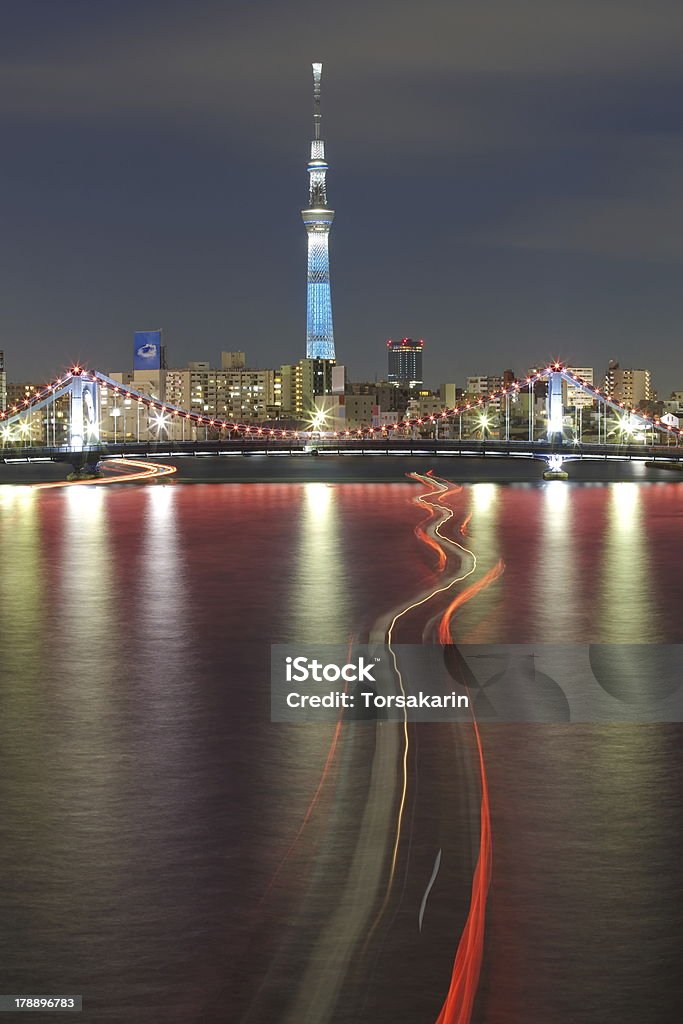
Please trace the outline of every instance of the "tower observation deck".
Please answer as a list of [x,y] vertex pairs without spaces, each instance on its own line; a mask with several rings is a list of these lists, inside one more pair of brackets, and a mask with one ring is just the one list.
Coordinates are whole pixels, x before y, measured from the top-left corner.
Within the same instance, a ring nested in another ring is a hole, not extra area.
[[313,63],[314,101],[313,113],[314,133],[308,166],[309,182],[309,206],[301,212],[308,236],[307,313],[306,357],[313,359],[335,359],[330,282],[328,241],[330,229],[334,218],[334,211],[328,207],[326,187],[326,174],[328,167],[325,158],[324,143],[320,136],[321,119],[320,100],[322,63]]

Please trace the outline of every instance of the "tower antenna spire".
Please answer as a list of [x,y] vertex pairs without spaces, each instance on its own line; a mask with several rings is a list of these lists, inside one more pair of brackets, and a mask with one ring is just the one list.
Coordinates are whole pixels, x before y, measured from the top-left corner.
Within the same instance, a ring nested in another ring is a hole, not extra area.
[[322,63],[316,63],[312,63],[314,85],[313,94],[314,105],[313,110],[314,132],[314,137],[317,142],[320,138],[321,112],[321,89]]

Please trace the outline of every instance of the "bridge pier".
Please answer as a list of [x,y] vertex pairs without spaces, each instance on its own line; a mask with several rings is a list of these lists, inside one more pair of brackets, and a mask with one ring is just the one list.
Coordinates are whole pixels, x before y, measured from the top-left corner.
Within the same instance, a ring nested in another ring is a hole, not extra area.
[[568,473],[562,469],[563,461],[563,456],[558,453],[553,453],[547,457],[548,465],[548,469],[543,474],[543,480],[568,480]]
[[89,479],[96,478],[102,475],[100,470],[97,467],[100,460],[100,453],[94,452],[86,452],[82,451],[72,451],[66,460],[72,467],[72,471],[69,475],[68,479]]

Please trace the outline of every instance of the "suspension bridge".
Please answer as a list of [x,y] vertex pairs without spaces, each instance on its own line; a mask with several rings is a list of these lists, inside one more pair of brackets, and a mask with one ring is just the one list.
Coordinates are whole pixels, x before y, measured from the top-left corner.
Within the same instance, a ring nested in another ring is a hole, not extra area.
[[[379,426],[369,424],[346,430],[322,430],[319,418],[310,429],[287,429],[277,425],[241,422],[184,409],[123,385],[102,373],[75,366],[31,396],[0,414],[0,461],[66,461],[78,468],[109,458],[120,456],[230,455],[256,453],[290,455],[305,453],[500,456],[544,459],[556,468],[569,459],[606,459],[683,462],[683,430],[644,410],[630,408],[556,361],[526,377],[483,397],[425,416],[405,418],[395,423]],[[582,402],[565,409],[567,386],[583,396]],[[540,384],[547,395],[539,418],[537,394]]]

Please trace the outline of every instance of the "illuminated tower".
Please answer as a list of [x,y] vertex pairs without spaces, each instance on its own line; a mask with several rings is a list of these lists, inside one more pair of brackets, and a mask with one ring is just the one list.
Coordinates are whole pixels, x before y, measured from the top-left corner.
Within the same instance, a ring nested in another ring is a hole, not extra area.
[[309,180],[309,205],[301,212],[308,236],[307,319],[307,333],[306,356],[310,359],[335,359],[330,284],[328,238],[334,215],[327,203],[326,180],[327,165],[324,153],[324,143],[320,137],[321,114],[320,109],[320,95],[322,63],[313,63],[314,95],[314,138],[311,143],[311,154],[308,166]]

